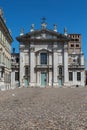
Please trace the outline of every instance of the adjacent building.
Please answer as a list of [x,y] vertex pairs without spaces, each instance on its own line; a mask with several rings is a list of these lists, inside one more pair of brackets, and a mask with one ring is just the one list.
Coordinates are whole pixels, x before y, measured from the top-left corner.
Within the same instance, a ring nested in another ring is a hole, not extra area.
[[13,88],[13,89],[17,87],[19,87],[19,53],[16,53],[13,47],[13,52],[11,54],[11,88]]
[[68,37],[71,38],[71,39],[68,44],[68,65],[69,77],[69,81],[71,85],[74,84],[72,85],[76,85],[79,86],[77,85],[82,86],[80,85],[84,86],[85,84],[85,64],[84,55],[82,51],[82,46],[81,42],[82,38],[81,39],[81,34],[69,34]]
[[64,30],[64,34],[59,34],[61,33],[57,32],[57,27],[55,24],[53,30],[47,29],[47,25],[44,20],[41,25],[41,28],[37,30],[34,29],[34,24],[32,24],[31,29],[29,33],[24,34],[23,29],[21,32],[20,36],[17,37],[17,40],[20,44],[20,65],[19,76],[20,86],[22,86],[29,87],[27,86],[34,87],[59,87],[66,86],[64,87],[71,86],[84,86],[85,84],[85,69],[84,54],[82,53],[81,40],[81,35],[79,34],[67,34],[67,30],[65,28]]
[[11,85],[11,44],[13,40],[11,35],[9,31],[3,18],[3,13],[1,9],[0,10],[0,90],[3,90],[10,89]]

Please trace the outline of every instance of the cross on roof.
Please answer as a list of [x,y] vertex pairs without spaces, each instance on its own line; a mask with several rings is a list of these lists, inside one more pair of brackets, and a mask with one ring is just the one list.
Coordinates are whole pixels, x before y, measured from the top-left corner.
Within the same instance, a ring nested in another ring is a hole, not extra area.
[[42,19],[42,23],[45,23],[46,19],[44,16]]

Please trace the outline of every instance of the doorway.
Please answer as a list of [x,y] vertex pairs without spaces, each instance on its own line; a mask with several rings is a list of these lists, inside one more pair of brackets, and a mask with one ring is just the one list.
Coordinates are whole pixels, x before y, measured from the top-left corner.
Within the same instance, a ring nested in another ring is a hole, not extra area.
[[59,78],[59,82],[58,80],[59,86],[62,86],[62,78]]
[[45,72],[41,72],[41,86],[45,87],[47,84],[47,73]]
[[26,78],[25,77],[24,82],[25,87],[28,87],[29,83],[28,84],[28,79]]

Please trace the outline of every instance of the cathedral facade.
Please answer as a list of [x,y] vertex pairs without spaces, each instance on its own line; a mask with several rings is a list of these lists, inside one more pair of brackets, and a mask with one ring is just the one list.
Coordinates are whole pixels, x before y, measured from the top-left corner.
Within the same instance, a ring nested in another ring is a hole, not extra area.
[[42,21],[41,28],[37,30],[34,29],[34,24],[32,24],[31,29],[29,33],[24,34],[22,29],[21,35],[16,38],[19,43],[20,49],[20,65],[19,76],[20,86],[29,87],[49,87],[76,86],[84,86],[85,84],[85,69],[84,54],[82,53],[81,42],[81,35],[79,34],[67,34],[67,32],[65,28],[64,30],[64,34],[59,34],[61,33],[57,32],[57,27],[55,24],[53,30],[47,29],[46,24],[47,23],[43,22]]

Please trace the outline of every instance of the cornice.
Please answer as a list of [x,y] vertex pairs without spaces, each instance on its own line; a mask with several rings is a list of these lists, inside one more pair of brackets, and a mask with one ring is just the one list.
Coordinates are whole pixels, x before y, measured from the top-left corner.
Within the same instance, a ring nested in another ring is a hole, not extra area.
[[13,42],[13,39],[5,23],[1,16],[0,17],[0,21],[1,27],[10,41],[11,42]]

